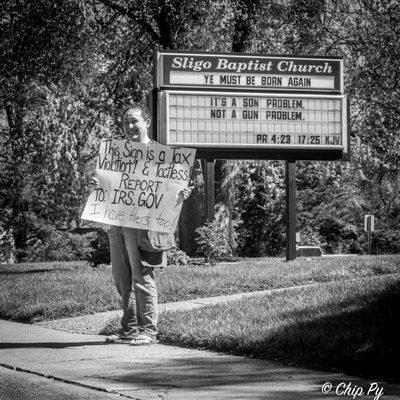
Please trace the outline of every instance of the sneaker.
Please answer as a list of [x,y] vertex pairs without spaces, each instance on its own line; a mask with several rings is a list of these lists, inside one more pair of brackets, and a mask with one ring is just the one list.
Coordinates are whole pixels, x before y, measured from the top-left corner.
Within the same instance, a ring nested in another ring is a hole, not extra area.
[[130,340],[129,344],[133,346],[149,345],[153,344],[158,343],[158,340],[146,335],[142,334],[140,334],[135,338],[131,340]]

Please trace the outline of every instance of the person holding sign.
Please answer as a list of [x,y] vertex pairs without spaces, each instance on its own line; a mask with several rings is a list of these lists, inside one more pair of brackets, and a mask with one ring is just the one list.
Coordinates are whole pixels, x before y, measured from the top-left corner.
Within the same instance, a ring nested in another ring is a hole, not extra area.
[[[157,303],[157,292],[154,267],[165,265],[166,256],[164,251],[174,246],[174,237],[173,232],[162,231],[142,229],[137,227],[118,226],[113,224],[108,231],[113,278],[117,289],[121,297],[123,313],[121,321],[121,328],[117,335],[109,336],[105,341],[109,343],[118,342],[124,342],[134,345],[144,345],[156,343],[158,314]],[[135,143],[148,145],[146,152],[151,153],[151,146],[162,146],[149,139],[148,132],[150,120],[146,107],[133,106],[124,110],[122,117],[122,130],[127,140],[125,148],[133,149]],[[142,190],[153,193],[157,187],[163,185],[162,178],[149,189],[149,183],[146,184],[146,188],[136,180],[128,180],[127,175],[123,174],[119,186],[125,188],[142,185]],[[189,197],[192,188],[186,187],[180,190],[178,185],[178,198],[174,201],[177,205]],[[106,154],[120,153],[113,148],[106,151]],[[122,200],[121,210],[127,205],[127,197]],[[132,197],[136,192],[132,191]],[[139,218],[135,213],[135,219]],[[96,177],[94,183],[98,182]],[[128,146],[130,142],[133,146]]]

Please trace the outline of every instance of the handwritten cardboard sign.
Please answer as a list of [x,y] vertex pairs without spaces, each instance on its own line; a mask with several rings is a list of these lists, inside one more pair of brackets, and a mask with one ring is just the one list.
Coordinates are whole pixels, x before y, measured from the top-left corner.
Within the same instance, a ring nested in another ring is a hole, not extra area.
[[174,232],[177,225],[183,201],[182,197],[179,193],[188,186],[195,157],[195,149],[166,146],[156,143],[145,144],[122,140],[109,139],[101,141],[97,162],[96,173],[99,183],[98,187],[90,194],[81,218],[87,220],[106,224],[165,232]]

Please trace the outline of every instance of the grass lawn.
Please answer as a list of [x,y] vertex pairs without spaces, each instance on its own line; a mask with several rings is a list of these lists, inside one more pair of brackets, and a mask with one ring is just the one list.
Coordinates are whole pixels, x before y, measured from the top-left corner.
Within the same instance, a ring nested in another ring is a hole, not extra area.
[[115,288],[113,286],[110,268],[104,267],[93,270],[82,262],[68,263],[55,263],[17,264],[0,266],[0,318],[23,322],[35,322],[48,319],[54,319],[71,316],[88,314],[101,311],[111,310],[119,307],[119,303]]
[[246,259],[236,264],[223,263],[213,267],[207,266],[169,267],[162,273],[160,283],[160,294],[161,302],[188,300],[200,297],[205,297],[286,287],[318,282],[327,282],[349,278],[372,276],[400,272],[400,255],[386,255],[382,256],[352,256],[344,257],[300,258],[290,263],[278,258]]
[[166,312],[161,315],[159,327],[161,339],[166,342],[282,362],[286,364],[332,370],[380,379],[400,381],[400,371],[397,367],[400,353],[400,277],[393,275],[364,279],[359,282],[336,282],[311,288],[300,288],[293,291],[215,305],[205,308],[182,312]]
[[[165,312],[160,316],[160,339],[166,342],[277,361],[294,365],[334,370],[388,380],[400,380],[398,369],[393,368],[400,356],[400,275],[400,255],[386,256],[359,256],[300,259],[293,262],[285,262],[281,259],[249,259],[233,264],[219,264],[215,266],[172,266],[164,269],[159,278],[160,302],[166,302],[301,285],[318,282],[326,284],[310,288],[297,288],[290,291],[216,305],[184,312]],[[25,322],[33,322],[105,311],[119,308],[119,299],[113,284],[110,266],[105,266],[94,270],[82,263],[37,263],[39,264],[0,265],[0,317]],[[119,321],[114,320],[104,328],[110,333],[118,328]]]
[[[171,266],[164,269],[159,278],[159,299],[161,303],[276,288],[299,285],[314,282],[327,282],[357,277],[372,276],[400,272],[400,254],[389,256],[359,256],[305,259],[301,258],[293,262],[286,262],[279,258],[261,259],[247,259],[238,263],[227,263],[214,266]],[[48,263],[0,265],[0,318],[10,319],[25,322],[34,322],[106,311],[120,308],[118,295],[113,285],[110,267],[104,266],[93,270],[84,263]]]

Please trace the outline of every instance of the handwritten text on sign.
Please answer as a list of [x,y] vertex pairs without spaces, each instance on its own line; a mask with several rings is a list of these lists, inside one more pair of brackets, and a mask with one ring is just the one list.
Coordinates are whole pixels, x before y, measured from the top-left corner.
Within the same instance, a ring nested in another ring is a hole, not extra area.
[[100,184],[89,197],[86,206],[82,215],[82,219],[113,225],[165,232],[175,232],[182,204],[182,198],[179,194],[182,189],[188,187],[195,155],[195,149],[164,146],[157,143],[144,144],[128,141],[110,139],[102,141],[99,152],[97,163],[96,174]]

